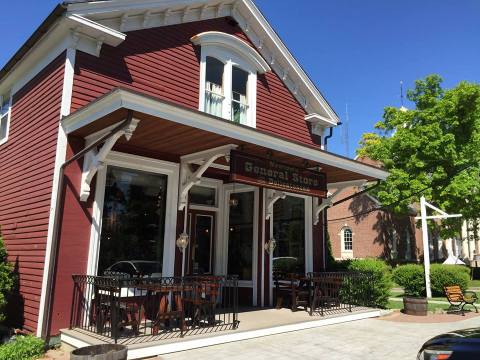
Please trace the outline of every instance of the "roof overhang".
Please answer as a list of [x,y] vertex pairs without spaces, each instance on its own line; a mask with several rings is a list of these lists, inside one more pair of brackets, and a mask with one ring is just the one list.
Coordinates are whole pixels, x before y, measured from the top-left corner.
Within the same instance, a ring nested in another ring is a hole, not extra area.
[[[239,144],[244,143],[285,154],[291,157],[295,157],[300,160],[310,162],[310,166],[316,166],[333,171],[343,171],[351,175],[344,180],[361,180],[386,179],[389,173],[382,169],[365,164],[321,150],[317,148],[276,136],[270,133],[234,123],[205,113],[160,100],[147,95],[129,90],[118,88],[65,118],[61,122],[66,133],[74,135],[80,133],[85,136],[85,129],[100,130],[94,124],[122,110],[133,110],[136,118],[148,117],[161,125],[163,120],[182,126],[200,130],[205,133],[214,134],[218,137],[224,137],[226,142]],[[337,177],[334,181],[342,181],[342,177]],[[104,123],[106,127],[111,124]]]

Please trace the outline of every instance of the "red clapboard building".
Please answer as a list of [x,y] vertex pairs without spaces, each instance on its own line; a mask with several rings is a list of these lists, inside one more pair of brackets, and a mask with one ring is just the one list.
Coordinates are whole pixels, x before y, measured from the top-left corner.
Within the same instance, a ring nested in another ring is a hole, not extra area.
[[[42,337],[70,326],[76,297],[72,275],[102,276],[113,272],[131,276],[238,275],[238,303],[259,307],[272,305],[272,273],[275,263],[289,262],[303,273],[324,270],[325,237],[324,214],[333,199],[326,196],[329,190],[387,177],[384,170],[324,151],[325,137],[340,119],[251,0],[231,0],[223,1],[110,0],[104,1],[67,1],[58,5],[0,72],[0,226],[10,259],[19,273],[24,328]],[[108,290],[81,299],[89,305]],[[106,302],[96,303],[97,316]],[[88,314],[90,323],[100,324]]]

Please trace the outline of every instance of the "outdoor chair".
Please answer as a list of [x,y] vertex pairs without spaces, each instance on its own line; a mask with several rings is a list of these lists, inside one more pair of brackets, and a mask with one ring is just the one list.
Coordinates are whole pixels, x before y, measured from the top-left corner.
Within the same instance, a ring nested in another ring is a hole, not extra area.
[[460,286],[456,285],[453,286],[448,286],[444,287],[444,291],[447,298],[450,304],[449,311],[463,312],[462,313],[464,316],[464,307],[467,305],[472,305],[478,314],[478,310],[474,303],[478,300],[476,292],[468,291],[462,292]]
[[188,291],[184,294],[183,301],[185,305],[185,310],[186,316],[190,318],[193,325],[201,326],[208,325],[208,326],[215,325],[215,311],[217,306],[217,302],[220,290],[220,283],[214,276],[201,276],[186,285]]
[[286,274],[282,272],[275,272],[274,275],[275,292],[276,304],[276,308],[279,309],[284,305],[284,300],[289,301],[291,310],[296,312],[300,306],[307,310],[309,305],[310,283],[309,279],[297,274]]
[[313,315],[313,312],[320,309],[323,316],[324,309],[339,307],[341,302],[340,301],[340,293],[343,283],[342,277],[328,277],[330,278],[319,276],[320,277],[312,276],[311,279],[311,289],[310,311],[310,315]]

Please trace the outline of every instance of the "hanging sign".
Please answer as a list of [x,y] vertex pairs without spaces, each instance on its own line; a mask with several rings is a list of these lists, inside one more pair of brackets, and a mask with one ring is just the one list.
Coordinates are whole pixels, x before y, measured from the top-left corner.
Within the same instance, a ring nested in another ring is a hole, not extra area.
[[231,181],[236,182],[283,191],[317,197],[325,198],[327,194],[327,189],[326,174],[292,166],[272,160],[232,150],[230,156],[230,175]]

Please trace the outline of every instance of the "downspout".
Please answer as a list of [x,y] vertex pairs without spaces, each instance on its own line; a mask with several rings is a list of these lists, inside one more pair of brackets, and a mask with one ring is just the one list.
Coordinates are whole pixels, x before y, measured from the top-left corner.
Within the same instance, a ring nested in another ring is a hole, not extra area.
[[[323,240],[324,238],[323,245],[323,270],[326,271],[327,263],[326,265],[327,245],[328,227],[328,223],[327,208],[326,208],[322,211],[323,213]],[[328,145],[328,141],[333,135],[333,127],[329,127],[329,135],[325,136],[324,141],[324,150],[327,151]],[[341,125],[343,123],[339,122],[338,121],[337,125]]]
[[[122,122],[108,133],[104,135],[63,163],[59,170],[58,194],[56,202],[54,221],[53,227],[52,242],[49,267],[46,285],[47,289],[45,296],[45,307],[46,311],[44,317],[42,329],[42,337],[45,337],[45,346],[48,348],[50,340],[50,335],[52,314],[54,283],[54,278],[57,264],[58,246],[61,215],[63,211],[63,204],[65,194],[63,190],[64,182],[64,173],[67,166],[85,156],[90,151],[98,146],[107,140],[117,132],[130,125],[133,118],[133,111],[128,109],[127,119]],[[62,206],[62,212],[60,209]]]

